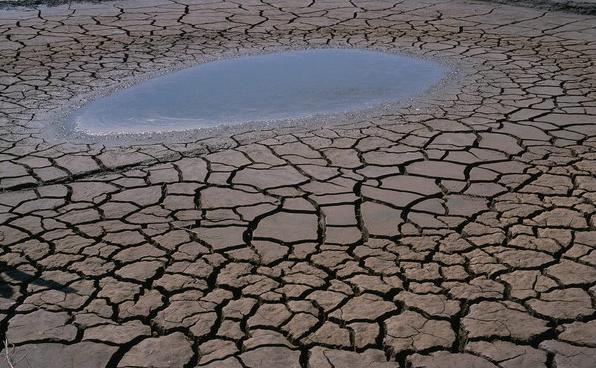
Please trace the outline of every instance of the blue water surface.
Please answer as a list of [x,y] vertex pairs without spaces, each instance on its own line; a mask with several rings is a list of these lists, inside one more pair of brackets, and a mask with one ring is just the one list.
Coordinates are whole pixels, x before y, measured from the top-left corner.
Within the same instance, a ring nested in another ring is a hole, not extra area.
[[427,60],[402,55],[357,49],[311,49],[218,60],[160,76],[140,83],[89,103],[74,112],[70,117],[69,123],[77,130],[90,134],[100,135],[109,134],[177,131],[243,123],[303,118],[321,114],[350,112],[372,107],[385,102],[398,102],[425,91],[438,82],[446,73],[446,67]]

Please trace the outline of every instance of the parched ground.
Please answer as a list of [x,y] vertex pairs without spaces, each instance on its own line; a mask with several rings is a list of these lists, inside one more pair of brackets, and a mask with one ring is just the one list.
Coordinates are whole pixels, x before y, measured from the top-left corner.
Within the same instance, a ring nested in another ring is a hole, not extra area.
[[[291,368],[295,367],[356,368],[420,367],[437,368],[593,368],[596,364],[596,17],[472,1],[253,0],[249,1],[131,0],[35,9],[17,8],[0,10],[0,338],[8,347],[1,351],[0,366],[64,368],[127,367]],[[45,140],[46,112],[68,104],[76,96],[117,85],[122,79],[223,54],[326,46],[374,48],[423,55],[458,65],[459,76],[439,94],[427,96],[407,108],[342,125],[281,129],[122,147]]]

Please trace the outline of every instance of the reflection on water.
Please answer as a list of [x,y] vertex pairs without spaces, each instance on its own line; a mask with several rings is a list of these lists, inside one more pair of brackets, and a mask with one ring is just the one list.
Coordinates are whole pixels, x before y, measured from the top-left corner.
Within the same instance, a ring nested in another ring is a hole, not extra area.
[[384,102],[399,101],[420,93],[439,81],[446,72],[446,68],[430,61],[401,55],[355,49],[313,49],[243,57],[216,61],[204,64],[158,77],[92,102],[74,112],[69,121],[69,125],[90,134],[131,133],[173,131],[237,124],[246,122],[301,118],[324,113],[339,113],[364,109]]

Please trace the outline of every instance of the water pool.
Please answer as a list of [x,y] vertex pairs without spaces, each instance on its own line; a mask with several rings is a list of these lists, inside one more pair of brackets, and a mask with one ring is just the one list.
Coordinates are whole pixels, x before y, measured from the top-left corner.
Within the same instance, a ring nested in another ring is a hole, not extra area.
[[445,74],[447,68],[431,61],[402,55],[361,49],[310,49],[218,60],[167,74],[148,80],[85,104],[70,115],[66,123],[70,129],[93,135],[178,131],[244,123],[302,118],[321,114],[349,112],[369,108],[385,102],[398,102],[423,92],[438,82]]

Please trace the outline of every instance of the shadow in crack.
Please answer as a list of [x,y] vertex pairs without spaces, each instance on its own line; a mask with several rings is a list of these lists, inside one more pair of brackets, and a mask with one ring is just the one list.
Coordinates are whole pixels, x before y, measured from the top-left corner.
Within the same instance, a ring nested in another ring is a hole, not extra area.
[[0,297],[5,298],[9,298],[13,296],[14,290],[12,286],[5,280],[8,279],[14,280],[20,283],[30,284],[61,291],[65,293],[71,293],[76,291],[76,290],[66,285],[54,281],[41,278],[36,278],[36,276],[19,270],[13,267],[8,265],[4,262],[0,261]]

